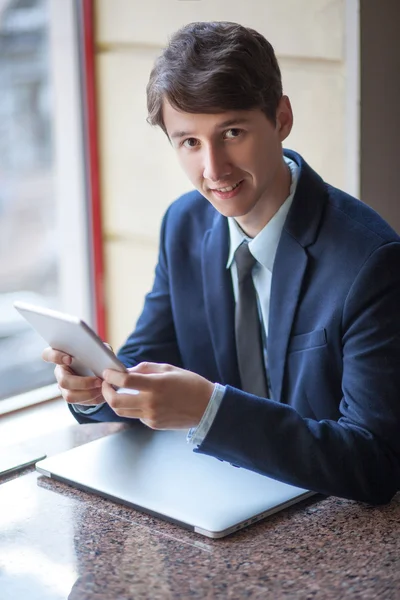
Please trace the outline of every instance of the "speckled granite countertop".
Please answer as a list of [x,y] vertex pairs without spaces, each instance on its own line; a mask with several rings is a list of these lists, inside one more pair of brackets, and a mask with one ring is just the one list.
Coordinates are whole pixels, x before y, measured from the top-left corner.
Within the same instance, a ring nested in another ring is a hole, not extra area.
[[[224,539],[211,540],[131,509],[39,476],[32,468],[17,476],[0,479],[0,600],[102,600],[250,598],[275,599],[398,599],[400,595],[400,494],[387,506],[376,508],[334,498],[310,499]],[[42,441],[49,455],[118,430],[118,425],[85,425],[68,427],[64,433]]]

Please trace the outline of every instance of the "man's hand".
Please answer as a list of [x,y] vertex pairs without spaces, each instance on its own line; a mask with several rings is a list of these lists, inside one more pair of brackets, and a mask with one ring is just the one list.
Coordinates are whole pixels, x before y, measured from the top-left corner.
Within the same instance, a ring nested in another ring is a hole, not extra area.
[[70,367],[72,360],[72,356],[49,347],[43,351],[42,356],[43,360],[56,364],[54,373],[62,396],[68,403],[85,405],[90,406],[101,404],[105,401],[102,395],[102,380],[96,377],[85,377],[76,375]]
[[[122,373],[115,370],[106,370],[103,374],[104,380],[102,388],[103,396],[115,413],[120,416],[139,419],[148,426],[154,429],[183,429],[197,426],[206,408],[214,390],[214,384],[195,373],[166,364],[150,363],[144,362],[132,368],[126,373]],[[139,392],[135,395],[118,393],[111,385],[124,388],[130,388]]]

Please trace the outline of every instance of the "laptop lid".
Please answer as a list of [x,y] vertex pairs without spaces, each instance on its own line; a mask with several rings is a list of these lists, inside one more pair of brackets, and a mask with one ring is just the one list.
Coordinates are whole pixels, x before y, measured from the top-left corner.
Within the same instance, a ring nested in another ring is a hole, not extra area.
[[156,431],[142,427],[127,430],[99,439],[37,463],[35,468],[42,474],[67,483],[82,490],[92,492],[150,514],[172,522],[203,535],[215,538],[227,535],[309,496],[313,493],[228,464],[209,456],[193,452],[193,448],[186,442],[186,431]]

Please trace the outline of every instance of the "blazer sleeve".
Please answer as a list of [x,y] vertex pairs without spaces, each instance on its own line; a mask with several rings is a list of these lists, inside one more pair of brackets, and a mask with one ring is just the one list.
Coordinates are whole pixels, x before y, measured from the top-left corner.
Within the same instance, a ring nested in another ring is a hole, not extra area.
[[[381,246],[369,256],[351,287],[344,304],[341,323],[343,360],[342,395],[339,421],[305,419],[290,406],[290,398],[284,399],[287,404],[256,397],[228,386],[215,420],[198,451],[303,488],[329,495],[335,495],[374,504],[387,503],[400,487],[400,243],[392,242]],[[319,373],[308,373],[307,377],[320,377]],[[324,403],[324,398],[313,398],[314,402]]]
[[[144,361],[166,363],[178,366],[182,366],[180,354],[176,337],[172,312],[168,273],[167,257],[165,247],[165,238],[169,209],[162,220],[159,255],[155,273],[153,288],[146,297],[144,307],[135,329],[131,334],[116,355],[127,368]],[[97,411],[90,414],[70,410],[79,423],[102,422],[124,422],[132,424],[132,419],[121,417],[115,414],[108,404],[104,403]]]

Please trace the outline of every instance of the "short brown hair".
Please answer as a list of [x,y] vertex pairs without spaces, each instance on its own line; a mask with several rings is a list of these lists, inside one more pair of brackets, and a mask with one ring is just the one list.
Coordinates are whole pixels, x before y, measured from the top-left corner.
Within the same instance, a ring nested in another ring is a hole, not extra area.
[[184,26],[173,35],[168,45],[156,61],[151,73],[147,89],[148,122],[152,125],[159,125],[166,133],[162,111],[164,98],[175,108],[183,112],[212,114],[232,110],[248,110],[260,108],[271,121],[275,124],[277,107],[282,95],[281,72],[272,46],[263,36],[254,30],[232,22],[196,22]]

